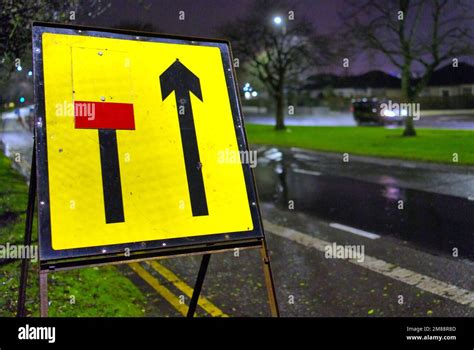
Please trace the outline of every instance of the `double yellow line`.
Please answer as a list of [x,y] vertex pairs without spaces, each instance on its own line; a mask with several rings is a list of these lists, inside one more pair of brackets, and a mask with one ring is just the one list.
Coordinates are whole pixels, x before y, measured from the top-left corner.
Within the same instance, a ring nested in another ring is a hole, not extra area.
[[[156,278],[138,263],[130,263],[129,265],[132,269],[138,275],[154,289],[171,305],[184,316],[187,316],[188,306],[180,301],[180,299],[171,291],[160,283]],[[170,282],[185,295],[190,298],[192,297],[193,289],[183,281],[174,273],[156,261],[145,262],[148,265],[165,279]],[[229,317],[224,312],[203,296],[199,297],[198,304],[204,311],[214,317]]]

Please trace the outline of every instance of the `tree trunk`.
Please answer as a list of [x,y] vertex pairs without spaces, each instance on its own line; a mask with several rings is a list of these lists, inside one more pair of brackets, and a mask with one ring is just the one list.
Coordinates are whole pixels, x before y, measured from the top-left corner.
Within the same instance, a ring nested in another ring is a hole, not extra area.
[[[413,103],[413,96],[411,88],[411,84],[410,79],[411,79],[410,70],[410,65],[406,63],[402,70],[402,82],[401,80],[402,96],[406,103]],[[405,120],[405,126],[403,134],[404,137],[411,137],[416,136],[416,132],[414,126],[413,120],[413,116],[406,115]]]
[[283,91],[281,91],[281,92],[275,95],[276,109],[276,119],[275,130],[283,130],[285,129],[285,125],[284,121],[285,111],[284,112],[285,106],[285,101]]
[[416,131],[414,127],[413,116],[406,116],[405,124],[405,128],[403,134],[404,137],[409,137],[416,136]]

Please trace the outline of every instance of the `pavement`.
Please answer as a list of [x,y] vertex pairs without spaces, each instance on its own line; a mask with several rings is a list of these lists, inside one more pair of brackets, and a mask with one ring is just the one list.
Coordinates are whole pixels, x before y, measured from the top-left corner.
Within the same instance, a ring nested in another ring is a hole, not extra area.
[[[343,162],[342,154],[259,146],[255,148],[259,156],[255,172],[261,207],[281,314],[286,317],[329,316],[474,316],[474,251],[473,243],[474,177],[473,168],[351,156],[349,162]],[[212,255],[197,312],[197,316],[270,316],[259,252],[255,250],[237,250]],[[193,256],[162,260],[158,262],[122,265],[118,268],[148,297],[146,312],[149,316],[182,316],[186,313],[201,258]],[[12,156],[16,150],[31,153],[31,133],[10,130],[0,134],[0,138]]]

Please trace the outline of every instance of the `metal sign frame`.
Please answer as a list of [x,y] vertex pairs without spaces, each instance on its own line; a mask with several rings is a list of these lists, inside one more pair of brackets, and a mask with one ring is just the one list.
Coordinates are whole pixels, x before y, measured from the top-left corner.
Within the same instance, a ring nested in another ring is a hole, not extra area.
[[[42,40],[42,33],[51,33],[98,37],[127,40],[194,45],[200,46],[204,45],[216,47],[220,49],[239,151],[248,151],[248,144],[245,131],[237,82],[234,69],[230,45],[229,41],[166,35],[131,31],[35,22],[33,26],[33,55],[35,102],[35,124],[36,167],[38,203],[38,231],[40,250],[40,261],[42,269],[55,268],[61,265],[70,266],[90,265],[92,263],[134,260],[143,256],[155,257],[175,255],[190,252],[204,252],[248,246],[261,247],[264,242],[264,235],[253,172],[249,164],[242,164],[243,171],[254,230],[241,232],[223,233],[191,237],[126,243],[102,246],[57,250],[52,250],[51,237],[50,204],[48,170],[47,141]],[[128,257],[123,256],[126,247],[130,253]]]

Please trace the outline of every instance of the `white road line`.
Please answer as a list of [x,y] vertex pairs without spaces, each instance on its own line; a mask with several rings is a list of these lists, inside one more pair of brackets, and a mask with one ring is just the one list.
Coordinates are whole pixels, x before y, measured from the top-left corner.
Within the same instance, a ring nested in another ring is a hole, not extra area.
[[304,174],[318,176],[322,174],[320,172],[307,170],[297,168],[293,168],[293,172],[300,173]]
[[[363,263],[355,259],[347,259],[348,262],[355,264],[393,279],[418,288],[425,291],[453,301],[460,304],[474,308],[474,292],[459,287],[418,273],[398,266],[376,258],[365,255]],[[314,248],[325,253],[325,247],[332,244],[331,243],[308,235],[295,230],[274,224],[265,220],[263,222],[266,230],[278,236],[283,237],[307,247]]]
[[315,160],[315,157],[313,156],[314,157],[300,153],[295,153],[294,156],[295,158],[305,160]]
[[348,232],[367,238],[374,240],[380,238],[380,236],[376,234],[365,231],[359,229],[344,225],[336,223],[330,223],[329,226],[340,230]]

